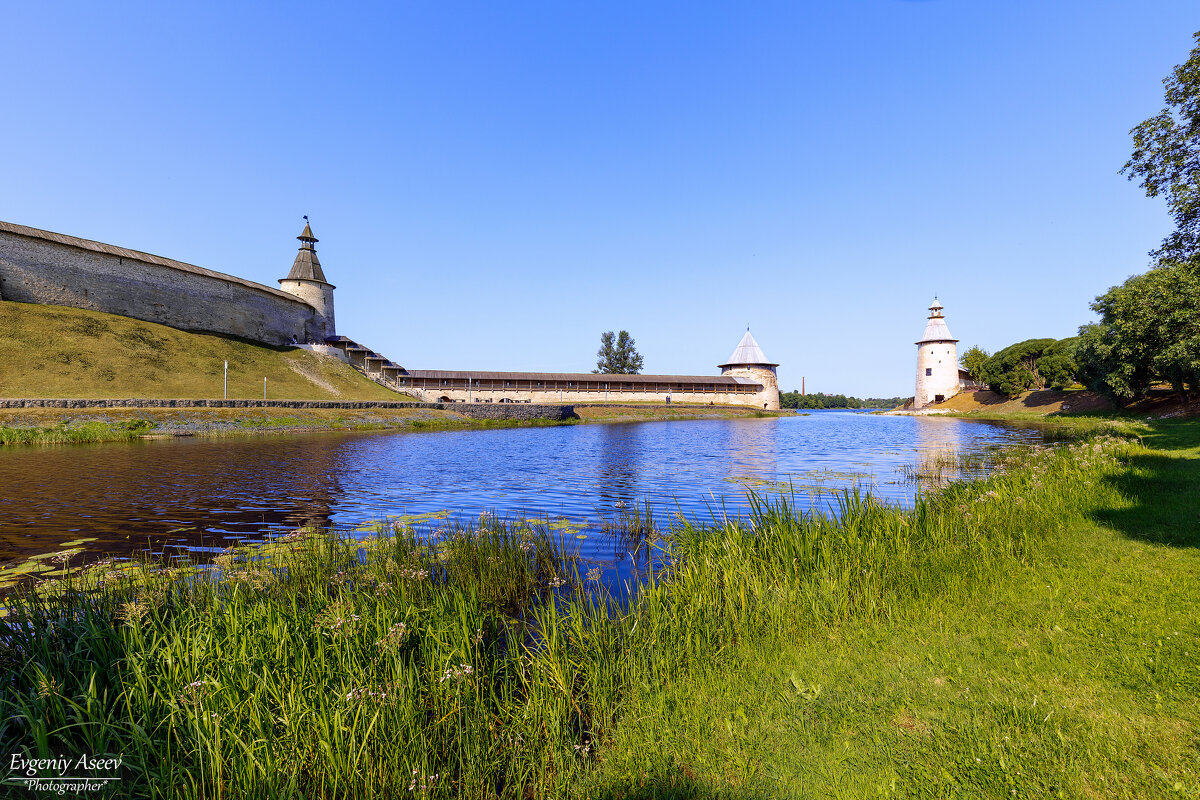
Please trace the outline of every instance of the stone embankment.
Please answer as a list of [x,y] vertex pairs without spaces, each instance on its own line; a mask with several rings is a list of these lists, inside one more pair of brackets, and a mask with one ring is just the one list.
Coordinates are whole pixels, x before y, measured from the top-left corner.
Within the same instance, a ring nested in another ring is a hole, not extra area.
[[58,408],[63,409],[164,408],[192,409],[217,408],[352,409],[377,409],[381,410],[424,409],[451,411],[473,419],[522,420],[540,419],[560,421],[576,418],[573,405],[560,405],[512,403],[445,403],[373,401],[340,402],[332,401],[256,400],[136,399],[0,399],[0,409]]

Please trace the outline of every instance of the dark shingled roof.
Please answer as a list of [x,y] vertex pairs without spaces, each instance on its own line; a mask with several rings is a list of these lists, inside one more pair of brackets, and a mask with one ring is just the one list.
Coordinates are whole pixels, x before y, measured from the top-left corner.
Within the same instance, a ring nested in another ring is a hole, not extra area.
[[748,378],[732,376],[694,376],[672,375],[616,374],[577,373],[551,373],[472,371],[412,370],[408,370],[407,375],[414,378],[435,379],[472,379],[495,380],[595,382],[604,382],[616,384],[626,383],[675,384],[752,385],[760,383]]
[[314,237],[310,226],[307,222],[300,236],[297,237],[302,243],[291,270],[286,280],[306,280],[327,283],[313,244],[319,240]]

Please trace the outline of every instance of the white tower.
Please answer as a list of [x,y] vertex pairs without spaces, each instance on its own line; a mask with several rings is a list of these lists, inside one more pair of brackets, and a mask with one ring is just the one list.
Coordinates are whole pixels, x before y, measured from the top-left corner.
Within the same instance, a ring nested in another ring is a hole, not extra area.
[[942,402],[958,393],[959,389],[957,339],[952,337],[941,312],[943,308],[936,297],[929,308],[930,314],[923,336],[916,344],[918,348],[918,358],[914,408],[919,409],[934,403]]
[[297,238],[302,242],[288,277],[279,281],[281,290],[299,297],[315,309],[313,324],[305,333],[305,338],[324,344],[325,338],[335,336],[335,323],[333,299],[334,286],[326,281],[314,246],[319,240],[314,236],[307,221],[304,230]]
[[779,410],[779,399],[778,382],[776,369],[779,365],[769,361],[748,329],[726,363],[719,365],[721,374],[752,379],[763,386],[763,391],[760,396],[765,408],[771,410]]

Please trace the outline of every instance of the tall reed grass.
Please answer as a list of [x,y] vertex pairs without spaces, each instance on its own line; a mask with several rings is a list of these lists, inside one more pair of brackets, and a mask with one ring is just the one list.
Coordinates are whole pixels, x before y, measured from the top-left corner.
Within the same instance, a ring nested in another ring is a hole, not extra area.
[[719,660],[730,645],[745,637],[784,636],[858,617],[888,617],[925,596],[978,589],[1086,510],[1098,481],[1115,470],[1126,446],[1114,438],[1096,439],[1058,448],[1011,452],[987,481],[951,485],[920,497],[911,509],[895,509],[854,491],[841,496],[836,515],[803,513],[790,499],[753,497],[747,517],[702,525],[679,519],[665,526],[637,508],[612,523],[658,567],[629,603],[619,603],[578,572],[580,563],[551,528],[484,517],[478,524],[423,531],[396,525],[365,541],[330,532],[297,532],[260,546],[223,553],[215,569],[126,572],[111,564],[11,595],[0,631],[0,660],[8,683],[0,701],[0,751],[39,756],[66,752],[123,753],[126,779],[114,792],[153,797],[558,797],[571,795],[626,714],[663,713],[646,700],[657,683]]
[[156,427],[151,421],[143,419],[135,419],[121,422],[109,423],[98,421],[91,421],[78,424],[61,424],[56,426],[34,427],[17,427],[0,425],[0,446],[46,444],[76,444],[127,441],[135,439]]

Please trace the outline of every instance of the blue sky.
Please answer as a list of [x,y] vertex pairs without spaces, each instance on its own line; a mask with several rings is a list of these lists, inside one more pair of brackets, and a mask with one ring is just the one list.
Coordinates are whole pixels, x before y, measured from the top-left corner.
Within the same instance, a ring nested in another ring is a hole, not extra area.
[[363,4],[10,3],[1,29],[0,218],[164,255],[273,285],[290,268],[304,214],[309,214],[336,297],[339,331],[412,368],[589,371],[603,330],[630,330],[649,372],[711,374],[748,325],[779,369],[782,387],[878,396],[911,394],[917,339],[932,296],[941,297],[954,335],[993,350],[1033,336],[1065,337],[1092,319],[1091,298],[1146,267],[1147,253],[1171,227],[1163,206],[1117,173],[1130,153],[1129,128],[1162,107],[1162,77],[1189,52],[1200,14],[1195,2],[865,0],[718,3],[638,2],[406,2]]

